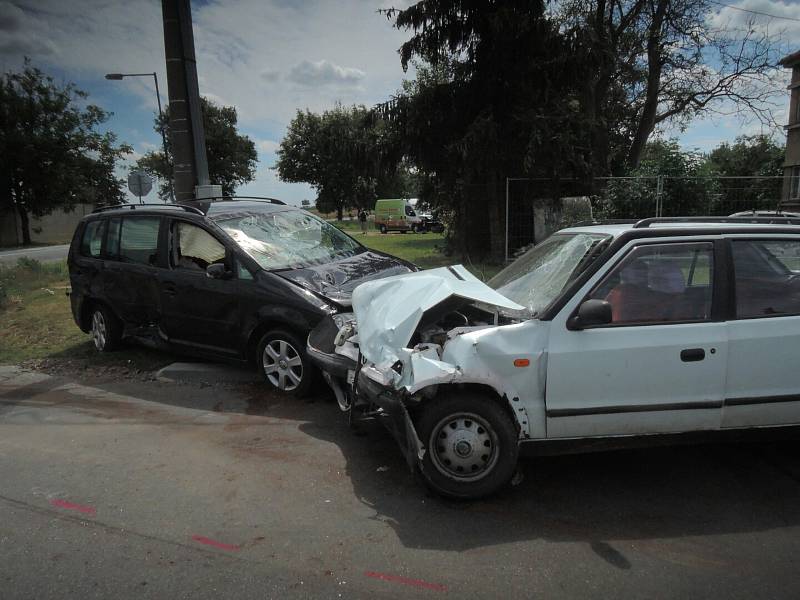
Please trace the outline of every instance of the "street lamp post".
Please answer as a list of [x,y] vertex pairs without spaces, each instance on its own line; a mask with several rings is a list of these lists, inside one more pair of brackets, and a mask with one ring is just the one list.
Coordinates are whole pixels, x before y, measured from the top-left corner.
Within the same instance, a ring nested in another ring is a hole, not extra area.
[[[158,108],[159,120],[159,126],[161,135],[165,160],[168,166],[170,165],[166,136],[164,128],[164,118],[162,110],[157,74],[155,71],[151,73],[109,73],[105,75],[105,79],[110,80],[121,80],[127,77],[148,77],[152,76],[154,80]],[[171,179],[170,177],[169,182],[170,196],[173,203],[175,202]]]

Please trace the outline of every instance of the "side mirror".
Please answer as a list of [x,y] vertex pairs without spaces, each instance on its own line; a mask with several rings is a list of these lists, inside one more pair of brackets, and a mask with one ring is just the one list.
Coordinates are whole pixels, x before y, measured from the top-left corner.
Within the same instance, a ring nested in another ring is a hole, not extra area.
[[222,279],[220,280],[231,279],[232,273],[226,269],[225,265],[221,263],[210,264],[206,269],[206,276],[215,279]]
[[577,314],[568,321],[568,328],[572,330],[580,330],[592,326],[609,324],[613,321],[612,308],[609,302],[605,300],[595,299],[590,299],[583,302],[580,306]]

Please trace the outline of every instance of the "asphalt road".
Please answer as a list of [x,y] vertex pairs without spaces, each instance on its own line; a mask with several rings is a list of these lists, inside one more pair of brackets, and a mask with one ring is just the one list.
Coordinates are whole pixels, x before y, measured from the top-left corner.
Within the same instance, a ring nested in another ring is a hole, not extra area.
[[7,250],[0,250],[0,265],[8,266],[15,264],[19,258],[26,257],[37,260],[41,262],[54,262],[66,259],[70,245],[64,245],[44,246],[40,247],[18,248]]
[[693,446],[538,459],[525,461],[523,483],[484,502],[453,503],[429,496],[414,480],[388,436],[377,425],[356,436],[343,422],[332,401],[284,401],[265,394],[259,386],[227,388],[146,382],[114,382],[86,385],[0,366],[0,597],[5,598],[394,598],[576,598],[797,597],[800,592],[800,463],[796,442]]

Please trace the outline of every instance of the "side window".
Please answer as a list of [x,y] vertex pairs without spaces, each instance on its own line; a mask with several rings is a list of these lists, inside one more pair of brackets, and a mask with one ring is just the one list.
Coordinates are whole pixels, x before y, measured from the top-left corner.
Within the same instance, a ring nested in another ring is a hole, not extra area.
[[253,280],[254,278],[251,272],[237,259],[236,262],[237,278],[241,280]]
[[103,237],[105,230],[106,220],[96,220],[88,223],[84,230],[81,245],[81,255],[95,258],[100,257]]
[[122,261],[154,266],[157,260],[160,217],[124,217],[122,221],[119,248],[119,256]]
[[172,225],[172,230],[170,252],[170,261],[173,268],[203,271],[210,265],[216,263],[224,263],[226,252],[224,245],[202,228],[186,222],[176,221]]
[[735,284],[737,311],[737,318],[765,317],[792,314],[800,314],[800,240],[734,240],[732,244],[732,252],[735,274]]
[[645,245],[633,248],[617,266],[600,283],[590,294],[589,298],[607,300],[612,306],[613,324],[664,323],[708,320],[711,314],[713,281],[713,243],[675,243],[671,244]]
[[120,231],[121,219],[117,217],[109,219],[108,224],[108,233],[106,243],[106,252],[107,256],[117,259],[119,255]]

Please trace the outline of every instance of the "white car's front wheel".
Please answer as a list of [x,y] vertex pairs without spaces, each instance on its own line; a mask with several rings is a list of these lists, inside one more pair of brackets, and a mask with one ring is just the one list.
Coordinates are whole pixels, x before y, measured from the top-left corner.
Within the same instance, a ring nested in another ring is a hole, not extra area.
[[424,407],[417,421],[418,435],[427,448],[420,466],[421,473],[426,483],[436,492],[449,497],[467,499],[483,497],[496,491],[510,481],[516,468],[518,453],[518,433],[511,417],[498,402],[487,396],[469,391],[437,398]]

